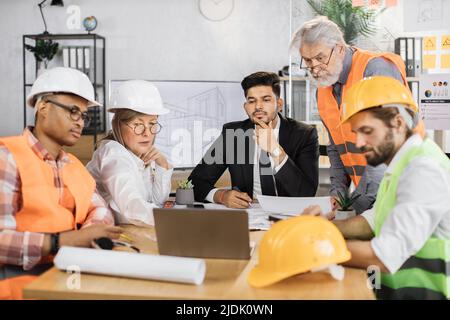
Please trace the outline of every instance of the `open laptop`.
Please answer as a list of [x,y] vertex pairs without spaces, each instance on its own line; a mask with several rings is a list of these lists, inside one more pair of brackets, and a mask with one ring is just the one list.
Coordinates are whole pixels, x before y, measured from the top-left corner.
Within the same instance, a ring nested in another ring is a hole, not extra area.
[[219,210],[197,209],[153,209],[158,248],[161,255],[167,255],[206,258],[233,259],[249,259],[251,255],[251,251],[249,239],[248,213],[244,210]]

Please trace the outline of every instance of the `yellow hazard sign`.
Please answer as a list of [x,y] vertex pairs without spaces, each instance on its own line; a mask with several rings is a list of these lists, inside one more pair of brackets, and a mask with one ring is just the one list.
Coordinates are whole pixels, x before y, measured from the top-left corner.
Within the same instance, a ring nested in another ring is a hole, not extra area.
[[442,46],[442,50],[450,50],[450,35],[443,35],[441,40],[442,42],[441,41]]
[[429,51],[436,50],[436,37],[434,36],[432,37],[424,37],[423,40],[423,50],[425,51]]

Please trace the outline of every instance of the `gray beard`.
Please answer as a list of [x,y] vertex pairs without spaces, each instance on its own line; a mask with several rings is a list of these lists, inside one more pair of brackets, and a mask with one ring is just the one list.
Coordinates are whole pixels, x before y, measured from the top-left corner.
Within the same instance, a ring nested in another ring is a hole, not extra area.
[[319,80],[315,78],[311,75],[309,75],[309,79],[311,80],[312,84],[319,88],[323,87],[327,87],[332,85],[336,83],[337,82],[339,78],[339,74],[332,77],[328,77],[322,80]]

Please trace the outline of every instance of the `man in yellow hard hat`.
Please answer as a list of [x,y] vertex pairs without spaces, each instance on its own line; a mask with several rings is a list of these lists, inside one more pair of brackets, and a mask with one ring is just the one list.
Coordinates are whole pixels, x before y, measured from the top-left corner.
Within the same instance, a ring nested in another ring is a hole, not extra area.
[[[421,299],[450,299],[450,283],[448,263],[450,259],[450,161],[442,150],[429,138],[424,138],[413,131],[418,122],[418,109],[409,91],[396,80],[386,77],[376,76],[364,79],[352,86],[343,101],[342,123],[350,123],[352,130],[356,135],[356,146],[362,150],[369,164],[374,165],[384,163],[388,166],[380,185],[374,208],[366,211],[361,215],[346,220],[334,222],[346,239],[355,239],[346,242],[352,257],[346,265],[364,268],[375,266],[381,271],[381,285],[376,292],[378,297],[388,299],[416,298]],[[321,214],[319,207],[305,209],[305,214]]]
[[36,79],[27,98],[28,105],[36,109],[35,127],[26,127],[22,136],[0,137],[0,299],[22,299],[22,288],[51,266],[52,258],[61,246],[90,247],[92,240],[103,237],[118,238],[121,233],[121,228],[115,227],[113,217],[102,198],[97,194],[95,182],[81,162],[72,155],[63,151],[63,146],[72,146],[78,141],[84,126],[89,119],[87,111],[89,106],[100,105],[95,100],[94,89],[86,74],[74,69],[59,67],[46,71]]

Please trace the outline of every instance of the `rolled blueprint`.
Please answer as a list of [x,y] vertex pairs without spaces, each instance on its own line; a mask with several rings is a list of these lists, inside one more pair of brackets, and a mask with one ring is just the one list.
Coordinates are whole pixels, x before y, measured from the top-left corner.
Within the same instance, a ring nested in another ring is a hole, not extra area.
[[82,273],[89,273],[125,277],[185,283],[198,285],[202,283],[204,279],[206,271],[206,265],[203,259],[156,255],[118,251],[102,250],[85,248],[67,247],[61,247],[54,260],[55,266],[61,270],[74,270],[74,267]]

